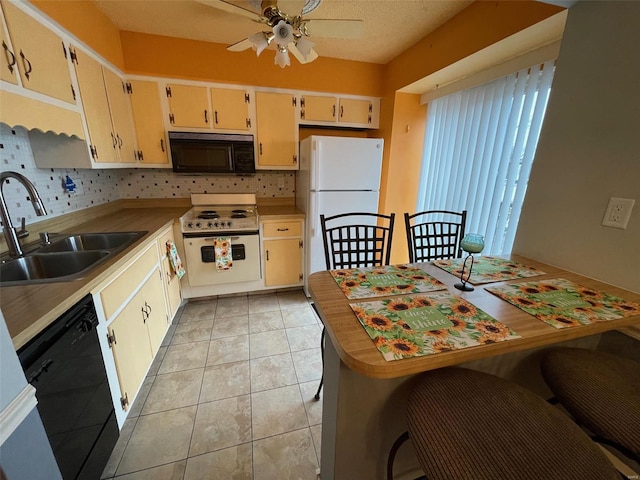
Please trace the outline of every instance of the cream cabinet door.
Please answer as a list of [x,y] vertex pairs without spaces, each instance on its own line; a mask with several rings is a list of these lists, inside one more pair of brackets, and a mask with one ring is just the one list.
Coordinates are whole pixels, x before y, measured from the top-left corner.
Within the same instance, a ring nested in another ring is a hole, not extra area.
[[107,330],[111,339],[110,343],[115,363],[122,399],[127,399],[123,404],[122,409],[127,411],[136,394],[152,361],[153,356],[147,327],[141,305],[143,304],[142,297],[139,291],[111,323]]
[[335,97],[317,96],[306,96],[306,95],[301,98],[301,109],[300,116],[301,120],[335,122],[336,120],[337,99]]
[[257,166],[265,168],[274,167],[283,167],[283,169],[298,169],[297,148],[297,131],[295,97],[289,94],[265,92],[256,92],[258,152]]
[[66,49],[61,38],[36,20],[15,6],[12,2],[3,0],[2,5],[22,83],[25,88],[71,103],[75,104]]
[[108,101],[104,83],[101,64],[81,50],[73,48],[76,58],[74,64],[77,76],[81,99],[89,133],[90,141],[90,146],[94,160],[101,163],[114,163],[119,161],[117,146],[118,142],[112,127]]
[[278,240],[264,240],[265,258],[265,286],[271,286],[299,284],[302,280],[302,260],[300,239],[282,239]]
[[162,270],[165,295],[167,303],[168,322],[172,321],[182,301],[180,280],[175,273],[171,265],[167,248],[167,242],[170,241],[176,243],[172,227],[161,234],[158,239],[158,247],[161,260],[161,268]]
[[169,101],[170,113],[170,123],[176,127],[190,127],[211,128],[210,110],[209,107],[206,87],[191,86],[174,84],[166,85],[166,93]]
[[338,121],[342,123],[355,123],[367,125],[372,123],[373,104],[370,100],[348,99],[340,98],[339,105],[339,112]]
[[2,80],[17,85],[17,60],[15,54],[10,46],[9,36],[5,30],[4,25],[0,25],[0,39],[2,43],[2,57],[0,69],[0,80]]
[[152,356],[155,356],[164,337],[167,331],[168,325],[163,290],[161,270],[156,269],[141,288],[139,294],[141,295],[140,306],[144,316],[144,321],[147,327],[149,340]]
[[213,128],[218,129],[249,130],[251,126],[249,112],[249,105],[250,97],[248,92],[244,90],[217,88],[210,89],[212,103],[213,115]]
[[162,164],[168,164],[167,143],[164,124],[162,118],[161,98],[159,91],[159,86],[156,82],[148,81],[132,80],[130,82],[132,92],[130,96],[138,145],[138,159],[139,163]]
[[119,161],[132,163],[136,161],[135,134],[135,130],[129,97],[124,80],[108,68],[102,67],[108,102],[110,107],[112,127],[116,139],[117,145],[116,145]]

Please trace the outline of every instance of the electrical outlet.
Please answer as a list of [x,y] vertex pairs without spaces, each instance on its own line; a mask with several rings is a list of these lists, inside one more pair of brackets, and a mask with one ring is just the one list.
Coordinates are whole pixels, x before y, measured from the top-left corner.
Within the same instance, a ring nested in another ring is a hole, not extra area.
[[601,225],[621,229],[626,229],[631,213],[633,207],[635,203],[635,199],[630,199],[611,197]]

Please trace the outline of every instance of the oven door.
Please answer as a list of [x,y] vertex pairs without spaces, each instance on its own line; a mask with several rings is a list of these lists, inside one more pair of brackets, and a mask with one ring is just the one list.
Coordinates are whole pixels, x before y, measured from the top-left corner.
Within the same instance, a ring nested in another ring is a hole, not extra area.
[[[204,236],[200,234],[184,234],[184,247],[186,259],[186,268],[190,286],[203,286],[260,280],[261,276],[259,236],[257,232],[243,233],[234,232],[227,234],[208,234]],[[215,259],[214,242],[215,238],[231,238],[231,244],[233,263],[231,268],[227,270],[218,270]]]

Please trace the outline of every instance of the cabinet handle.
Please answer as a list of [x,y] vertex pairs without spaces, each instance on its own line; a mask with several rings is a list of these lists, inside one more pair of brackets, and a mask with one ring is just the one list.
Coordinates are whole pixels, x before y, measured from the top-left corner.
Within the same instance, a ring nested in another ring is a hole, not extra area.
[[332,117],[335,118],[336,114],[336,105],[334,104],[332,108]]
[[270,251],[266,250],[266,261],[269,261],[269,252]]
[[218,115],[217,111],[214,111],[214,121],[216,125],[219,123],[218,120]]
[[161,139],[160,142],[160,144],[162,152],[165,152],[164,141],[164,139]]
[[115,136],[112,131],[112,133],[111,133],[113,148],[115,149],[117,145],[117,140]]
[[22,60],[25,72],[24,73],[25,76],[27,80],[29,80],[30,74],[32,71],[32,66],[30,62],[25,56],[21,49],[20,54],[20,56]]
[[277,231],[284,232],[284,231],[288,231],[290,229],[286,228],[278,228]]
[[147,312],[146,312],[144,307],[141,307],[141,310],[143,319],[143,323],[146,323],[148,316]]
[[204,117],[205,123],[209,124],[208,123],[208,113],[206,109],[204,111]]
[[340,118],[342,118],[343,117],[344,109],[343,105],[341,105],[340,108]]
[[14,70],[14,66],[16,65],[16,58],[14,54],[9,48],[5,42],[4,40],[2,43],[2,47],[4,48],[6,61],[7,61],[7,67],[12,74]]
[[263,154],[262,143],[259,143],[259,154],[261,155]]
[[118,142],[118,148],[121,149],[123,144],[123,141],[121,137],[118,136],[120,135],[116,135]]

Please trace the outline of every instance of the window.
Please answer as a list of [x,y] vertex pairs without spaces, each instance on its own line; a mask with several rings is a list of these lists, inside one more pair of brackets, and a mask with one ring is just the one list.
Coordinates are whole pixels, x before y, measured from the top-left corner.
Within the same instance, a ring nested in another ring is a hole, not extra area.
[[428,107],[424,154],[417,206],[417,211],[438,209],[468,212],[466,231],[485,235],[485,254],[507,254],[511,251],[549,95],[554,71],[554,61],[529,68],[481,86],[449,95],[430,102]]

